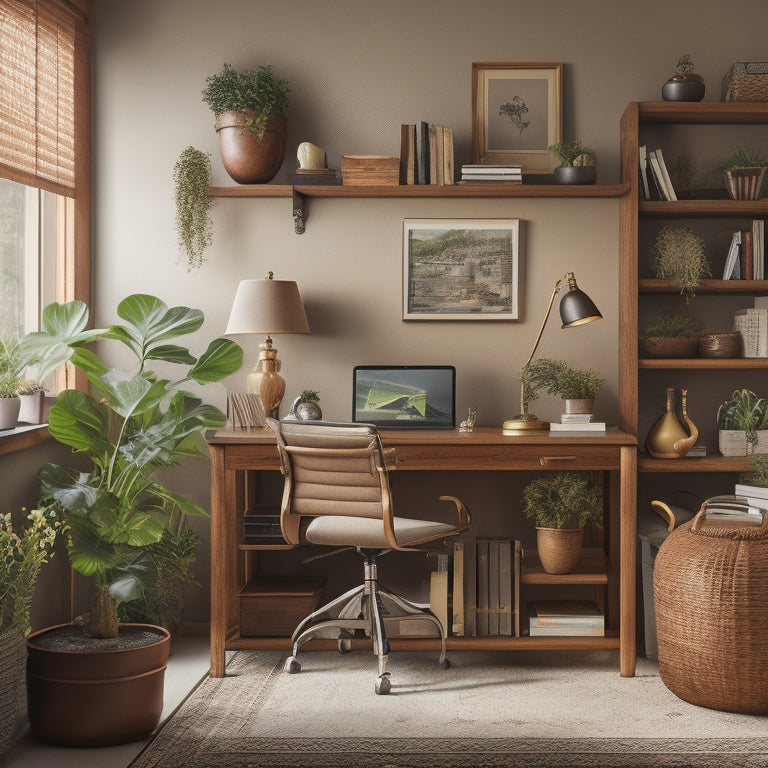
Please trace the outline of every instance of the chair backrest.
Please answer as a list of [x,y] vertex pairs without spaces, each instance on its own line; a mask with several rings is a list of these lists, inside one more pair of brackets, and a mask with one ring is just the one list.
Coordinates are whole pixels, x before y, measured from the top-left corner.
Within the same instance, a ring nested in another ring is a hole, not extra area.
[[391,498],[384,454],[376,427],[366,424],[345,424],[302,420],[279,422],[271,418],[266,421],[276,435],[281,461],[281,469],[286,478],[281,509],[281,523],[285,539],[290,543],[300,543],[300,519],[327,515],[363,517],[382,520],[382,525],[391,528]]

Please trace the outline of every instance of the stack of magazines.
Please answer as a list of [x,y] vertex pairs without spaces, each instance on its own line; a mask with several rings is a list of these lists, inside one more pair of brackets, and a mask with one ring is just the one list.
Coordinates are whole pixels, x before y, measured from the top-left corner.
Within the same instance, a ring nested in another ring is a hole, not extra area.
[[486,182],[505,183],[522,184],[522,168],[518,165],[494,165],[477,164],[473,165],[463,165],[461,169],[461,182]]

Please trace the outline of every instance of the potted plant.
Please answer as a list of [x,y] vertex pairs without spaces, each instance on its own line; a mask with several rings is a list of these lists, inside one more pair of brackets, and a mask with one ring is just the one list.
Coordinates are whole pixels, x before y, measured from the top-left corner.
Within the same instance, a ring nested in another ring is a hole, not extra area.
[[7,750],[12,739],[23,696],[26,661],[25,637],[30,633],[30,607],[40,570],[53,554],[53,547],[62,526],[55,510],[33,510],[26,515],[28,522],[21,530],[15,529],[11,513],[0,514],[0,669],[4,670],[0,678],[0,755]]
[[705,253],[704,241],[688,227],[669,225],[661,228],[651,250],[649,264],[657,279],[665,280],[678,287],[687,304],[691,302],[695,296],[695,291],[701,280],[711,276],[711,268]]
[[322,411],[319,404],[319,392],[312,390],[304,390],[292,403],[289,412],[286,417],[288,419],[313,420],[318,420],[322,419]]
[[565,413],[593,413],[595,395],[605,386],[606,381],[597,370],[576,367],[566,362],[545,358],[540,358],[528,364],[524,373],[527,383],[537,390],[544,390],[548,394],[565,399]]
[[603,518],[603,496],[601,487],[590,482],[586,477],[574,472],[556,472],[541,475],[530,482],[523,490],[523,512],[535,523],[537,531],[537,549],[543,567],[548,573],[561,574],[572,572],[578,564],[583,546],[583,531],[586,524],[601,525]]
[[238,71],[226,62],[221,73],[207,77],[202,95],[203,101],[215,114],[215,125],[219,138],[222,161],[227,172],[237,183],[267,183],[274,177],[283,162],[287,125],[286,120],[290,97],[288,81],[276,75],[270,66],[260,66],[254,71]]
[[210,155],[190,146],[182,151],[174,166],[173,173],[176,216],[176,227],[179,245],[186,258],[188,271],[198,270],[205,260],[205,251],[212,243],[212,223],[210,215],[214,200],[209,191],[212,179]]
[[562,184],[594,184],[596,180],[596,166],[597,154],[595,150],[584,147],[580,140],[561,141],[551,145],[548,148],[560,165],[554,169],[555,182]]
[[693,316],[680,313],[667,313],[659,317],[642,332],[640,338],[640,352],[643,357],[656,358],[688,358],[696,356],[698,342],[696,326]]
[[768,420],[768,399],[756,395],[753,391],[747,389],[733,390],[733,394],[719,406],[717,413],[717,424],[719,431],[719,449],[724,456],[744,456],[759,452],[768,452],[768,440],[760,434],[765,431]]
[[[145,583],[157,577],[156,548],[172,545],[191,515],[207,515],[203,507],[159,482],[158,473],[187,459],[204,455],[203,429],[225,424],[225,414],[186,389],[191,384],[203,385],[221,380],[241,367],[242,351],[232,340],[215,339],[198,359],[174,340],[203,326],[203,313],[196,309],[167,306],[155,296],[136,294],[121,301],[116,312],[125,324],[87,331],[88,309],[80,302],[48,305],[43,314],[44,331],[26,336],[27,348],[40,359],[66,358],[87,375],[93,394],[68,389],[60,393],[50,411],[49,428],[52,437],[82,455],[87,469],[45,464],[41,471],[41,488],[51,507],[59,509],[67,527],[67,551],[72,568],[92,581],[92,604],[87,626],[71,624],[34,632],[28,639],[28,713],[33,732],[42,740],[65,745],[101,746],[140,739],[154,729],[162,710],[162,682],[171,634],[164,628],[147,624],[124,624],[125,606],[142,597]],[[118,342],[135,363],[126,369],[111,367],[84,345],[98,338]],[[63,636],[78,650],[58,647],[51,639]],[[173,365],[184,367],[179,378],[165,378]],[[151,368],[160,361],[162,373]]]
[[760,197],[768,161],[759,147],[738,147],[729,159],[722,167],[725,177],[727,190],[731,199],[744,200],[756,200]]
[[705,93],[705,84],[702,76],[694,72],[694,65],[690,56],[686,54],[680,57],[674,71],[662,87],[662,99],[670,101],[701,101]]
[[17,425],[21,406],[19,395],[24,367],[20,352],[20,344],[18,338],[7,334],[0,337],[0,429],[12,429]]

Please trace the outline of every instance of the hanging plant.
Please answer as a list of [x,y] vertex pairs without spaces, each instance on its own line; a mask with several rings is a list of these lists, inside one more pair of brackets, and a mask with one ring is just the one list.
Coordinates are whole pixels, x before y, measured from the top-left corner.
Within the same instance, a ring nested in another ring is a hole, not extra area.
[[660,230],[651,252],[650,265],[656,278],[668,281],[679,288],[686,301],[690,302],[695,296],[695,291],[701,280],[711,276],[711,268],[705,253],[705,247],[703,239],[693,233],[689,228],[677,226],[666,226]]
[[209,155],[189,145],[180,155],[174,166],[173,175],[175,188],[174,193],[176,209],[176,223],[179,245],[186,257],[188,271],[198,270],[205,260],[205,251],[212,243],[212,222],[210,214],[215,199],[208,193],[212,178],[211,164]]

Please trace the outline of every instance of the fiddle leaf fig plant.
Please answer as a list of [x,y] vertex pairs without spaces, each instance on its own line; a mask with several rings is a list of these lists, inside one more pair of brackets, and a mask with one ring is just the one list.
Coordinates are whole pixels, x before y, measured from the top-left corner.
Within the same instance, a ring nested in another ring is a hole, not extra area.
[[[119,303],[116,314],[125,322],[98,330],[86,330],[89,310],[80,302],[48,305],[43,314],[44,331],[28,335],[25,343],[43,357],[67,360],[86,374],[92,391],[64,390],[50,410],[49,431],[54,438],[85,458],[87,469],[45,464],[40,473],[43,495],[60,508],[68,528],[68,555],[73,569],[92,580],[93,594],[89,631],[93,637],[116,637],[121,605],[142,597],[144,581],[153,568],[150,548],[162,540],[166,531],[179,532],[190,515],[208,516],[202,506],[158,481],[158,472],[192,458],[205,456],[204,428],[223,426],[226,416],[217,408],[204,402],[187,387],[216,382],[240,369],[243,351],[234,341],[215,338],[198,358],[174,340],[197,331],[205,321],[202,311],[183,306],[169,307],[157,297],[135,293]],[[112,367],[83,345],[97,339],[118,342],[133,362],[126,369]],[[174,377],[166,372],[179,365],[182,370]],[[152,364],[162,363],[157,371]]]

